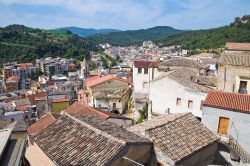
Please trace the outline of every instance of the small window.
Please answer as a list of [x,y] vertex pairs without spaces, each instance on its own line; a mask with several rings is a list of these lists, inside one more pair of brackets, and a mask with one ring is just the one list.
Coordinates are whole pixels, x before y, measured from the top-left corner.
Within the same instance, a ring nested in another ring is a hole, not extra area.
[[148,68],[144,68],[144,74],[148,74]]
[[192,100],[188,100],[188,109],[192,109],[193,107],[193,101]]
[[99,104],[98,107],[101,107],[101,104]]
[[143,82],[143,88],[148,88],[148,82]]
[[203,110],[203,105],[204,101],[202,99],[200,106],[200,110]]
[[119,104],[121,101],[122,100],[119,100]]
[[142,68],[138,68],[138,72],[139,74],[142,73]]
[[170,108],[167,108],[165,111],[166,114],[169,114],[170,112]]
[[177,106],[180,106],[181,104],[181,98],[177,98],[176,103]]

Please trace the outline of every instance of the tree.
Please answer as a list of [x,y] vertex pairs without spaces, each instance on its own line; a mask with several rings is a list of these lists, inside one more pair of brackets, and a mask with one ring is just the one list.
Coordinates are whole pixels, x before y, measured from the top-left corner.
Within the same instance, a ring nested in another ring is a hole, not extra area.
[[148,119],[148,103],[146,103],[143,107],[143,109],[140,109],[139,112],[139,117],[137,121],[137,125],[138,124],[143,122],[143,120]]

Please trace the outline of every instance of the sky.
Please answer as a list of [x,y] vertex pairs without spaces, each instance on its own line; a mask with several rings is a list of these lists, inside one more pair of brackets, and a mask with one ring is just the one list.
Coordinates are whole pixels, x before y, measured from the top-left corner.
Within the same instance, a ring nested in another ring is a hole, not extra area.
[[22,24],[30,27],[48,29],[52,29],[60,27],[75,26],[85,28],[112,28],[124,30],[130,30],[154,27],[155,26],[171,26],[178,29],[204,29],[217,27],[230,24],[233,21],[235,17],[250,14],[250,0],[0,0],[0,28],[12,24]]

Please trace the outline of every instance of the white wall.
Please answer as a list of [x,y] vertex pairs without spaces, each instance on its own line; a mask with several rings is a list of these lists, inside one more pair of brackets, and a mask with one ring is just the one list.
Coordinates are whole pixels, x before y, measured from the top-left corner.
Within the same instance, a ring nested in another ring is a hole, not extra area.
[[202,119],[202,123],[211,130],[217,134],[219,122],[219,117],[225,117],[230,119],[229,121],[228,134],[231,134],[248,153],[250,153],[250,129],[249,131],[250,123],[250,114],[237,112],[235,111],[229,111],[221,109],[204,106],[203,111]]
[[[192,112],[194,116],[199,117],[201,118],[202,114],[202,111],[200,110],[201,106],[201,101],[204,101],[208,93],[204,93],[187,88],[175,81],[167,77],[165,77],[160,79],[152,81],[150,85],[150,87],[149,100],[152,101],[152,112],[154,112],[160,114],[165,114],[165,112],[169,107],[170,109],[170,113],[175,113]],[[193,101],[193,105],[192,109],[188,109],[188,103],[189,99]],[[179,106],[176,105],[177,99],[178,98],[182,99],[181,100],[181,105]]]
[[[160,72],[156,69],[158,68],[148,68],[148,74],[144,74],[144,68],[142,68],[142,72],[140,73],[138,73],[138,67],[137,69],[134,65],[133,67],[133,81],[134,89],[134,93],[141,93],[147,95],[148,95],[149,91],[149,85],[151,80],[152,80],[160,74]],[[147,86],[145,86],[143,88],[143,84]],[[147,84],[144,84],[145,83]]]

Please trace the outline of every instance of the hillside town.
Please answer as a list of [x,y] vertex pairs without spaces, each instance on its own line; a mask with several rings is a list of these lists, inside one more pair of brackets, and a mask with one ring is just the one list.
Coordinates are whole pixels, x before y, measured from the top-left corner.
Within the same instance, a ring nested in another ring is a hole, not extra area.
[[[238,43],[228,42],[219,54],[206,52],[190,55],[188,49],[182,49],[180,45],[172,46],[160,46],[151,41],[145,41],[139,46],[119,47],[106,43],[99,46],[103,51],[92,51],[90,59],[77,60],[58,57],[49,57],[38,59],[34,62],[9,62],[3,64],[0,80],[0,165],[43,166],[90,166],[97,165],[128,166],[132,165],[141,166],[159,166],[186,165],[190,166],[221,165],[250,165],[250,102],[250,43]],[[108,64],[112,59],[117,63],[112,66],[105,67],[104,63]]]

